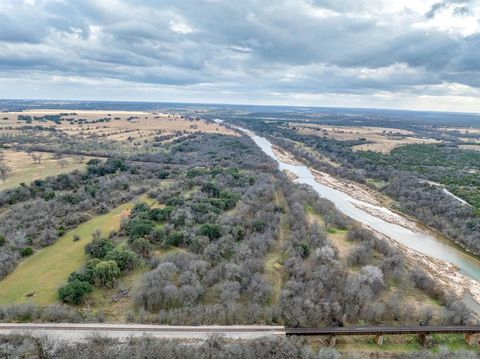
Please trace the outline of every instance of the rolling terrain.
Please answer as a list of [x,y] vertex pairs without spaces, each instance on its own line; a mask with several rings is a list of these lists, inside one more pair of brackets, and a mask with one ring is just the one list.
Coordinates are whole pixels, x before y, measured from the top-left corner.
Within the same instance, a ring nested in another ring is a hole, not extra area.
[[[420,131],[407,128],[352,126],[315,124],[310,114],[308,122],[272,121],[272,117],[287,113],[276,112],[266,121],[256,118],[256,113],[238,116],[230,109],[183,107],[170,108],[166,105],[155,109],[92,109],[70,108],[7,112],[0,135],[6,165],[13,168],[0,195],[0,234],[4,239],[0,251],[3,272],[0,282],[0,318],[6,322],[103,322],[178,325],[266,325],[296,327],[414,326],[423,323],[439,326],[457,325],[470,326],[477,323],[477,315],[464,305],[465,283],[453,286],[435,273],[446,268],[444,264],[407,250],[348,215],[337,202],[332,203],[298,180],[302,176],[278,167],[277,157],[288,166],[306,164],[316,175],[315,181],[342,191],[368,206],[385,206],[391,209],[391,221],[406,228],[424,223],[393,194],[391,178],[378,172],[379,164],[362,179],[358,161],[391,161],[389,156],[396,156],[395,165],[385,165],[394,172],[412,146],[440,149],[437,156],[450,156],[475,166],[475,155],[440,150],[452,140],[422,133],[438,131],[427,126]],[[337,348],[344,353],[359,350],[368,355],[377,351],[407,353],[422,350],[415,337],[386,337],[384,348],[373,347],[372,338],[339,338]],[[458,334],[435,334],[434,342],[454,350],[476,350],[476,346],[468,346]],[[276,147],[265,154],[246,133],[234,128],[239,125],[267,137]],[[311,346],[326,346],[326,341],[309,340]],[[475,183],[467,183],[461,189],[473,192]],[[30,159],[44,153],[40,164]],[[17,181],[21,173],[26,173],[22,185]],[[30,160],[13,163],[15,156]],[[418,178],[431,180],[427,171]],[[221,117],[225,118],[224,124],[212,120]],[[456,239],[445,234],[445,241]],[[474,197],[462,196],[468,202]]]

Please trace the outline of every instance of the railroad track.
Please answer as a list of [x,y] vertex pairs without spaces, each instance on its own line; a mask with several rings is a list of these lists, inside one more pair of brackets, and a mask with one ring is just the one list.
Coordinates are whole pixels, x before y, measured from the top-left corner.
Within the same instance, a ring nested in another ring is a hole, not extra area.
[[234,339],[250,339],[267,336],[327,336],[331,346],[335,345],[337,336],[348,336],[365,335],[374,336],[377,343],[381,346],[385,335],[418,335],[420,342],[424,344],[431,340],[431,334],[464,334],[466,342],[472,345],[480,343],[480,326],[377,326],[343,327],[295,328],[280,326],[249,325],[243,326],[175,326],[159,325],[83,323],[79,324],[69,323],[0,323],[0,335],[11,334],[23,334],[27,333],[34,336],[52,336],[59,339],[78,340],[83,340],[93,335],[102,335],[114,338],[136,337],[146,335],[158,338],[171,339],[192,339],[203,340],[212,335],[218,335]]

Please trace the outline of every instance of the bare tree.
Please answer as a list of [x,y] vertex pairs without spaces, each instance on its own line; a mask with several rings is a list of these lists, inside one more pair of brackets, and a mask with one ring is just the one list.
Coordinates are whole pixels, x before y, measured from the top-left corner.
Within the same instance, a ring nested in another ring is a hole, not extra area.
[[76,158],[78,162],[79,163],[83,163],[85,159],[85,156],[83,155],[78,155]]
[[43,156],[40,152],[40,154],[33,154],[33,152],[31,156],[34,161],[34,163],[41,163],[41,161]]
[[67,160],[62,158],[61,160],[60,158],[58,162],[59,164],[63,169],[68,163],[68,161]]
[[55,159],[59,159],[63,158],[63,154],[64,155],[62,151],[58,150],[53,154],[53,158]]
[[11,169],[6,164],[0,163],[0,178],[4,183],[8,177],[11,173]]

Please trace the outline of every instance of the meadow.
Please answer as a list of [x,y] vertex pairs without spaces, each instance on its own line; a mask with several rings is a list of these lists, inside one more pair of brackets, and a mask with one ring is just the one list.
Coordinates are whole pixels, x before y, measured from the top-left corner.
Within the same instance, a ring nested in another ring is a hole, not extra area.
[[[104,236],[113,230],[118,230],[122,216],[127,216],[135,202],[128,202],[103,215],[97,216],[66,233],[53,244],[36,252],[31,256],[22,261],[14,271],[0,281],[0,304],[7,304],[29,302],[41,305],[51,304],[57,301],[57,290],[67,279],[70,273],[80,268],[85,262],[87,258],[84,252],[84,247],[91,239],[92,235],[98,228]],[[80,240],[74,241],[75,234],[79,236]]]
[[51,176],[55,176],[64,173],[70,172],[74,170],[85,168],[85,163],[92,157],[85,157],[81,162],[76,158],[72,156],[66,156],[62,158],[63,161],[54,158],[53,153],[43,153],[41,163],[34,163],[32,156],[27,153],[22,151],[4,150],[4,158],[3,163],[11,168],[11,175],[4,181],[0,181],[0,191],[18,186],[21,183],[29,184],[36,179],[42,179]]

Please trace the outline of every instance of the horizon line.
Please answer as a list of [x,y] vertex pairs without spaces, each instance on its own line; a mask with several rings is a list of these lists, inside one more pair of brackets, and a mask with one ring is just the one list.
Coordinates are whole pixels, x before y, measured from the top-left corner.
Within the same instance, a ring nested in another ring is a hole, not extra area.
[[38,101],[79,102],[106,103],[110,102],[119,103],[133,103],[156,104],[174,104],[197,105],[205,105],[236,106],[278,107],[297,108],[340,109],[363,110],[375,110],[398,111],[413,112],[436,113],[463,114],[480,116],[480,112],[454,111],[449,111],[417,109],[392,108],[384,107],[361,107],[339,106],[311,105],[301,105],[279,104],[257,104],[239,103],[205,102],[192,102],[170,101],[153,101],[123,100],[86,100],[64,99],[45,99],[23,98],[0,98],[0,102],[7,101]]

